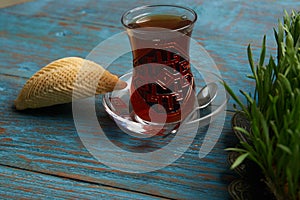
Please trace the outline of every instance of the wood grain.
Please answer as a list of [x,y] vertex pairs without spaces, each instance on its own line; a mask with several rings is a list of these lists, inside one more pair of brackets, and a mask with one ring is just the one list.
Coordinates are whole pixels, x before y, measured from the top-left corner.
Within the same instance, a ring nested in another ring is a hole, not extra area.
[[[11,101],[14,96],[12,93],[16,93],[16,89],[22,81],[22,78],[7,76],[1,76],[1,88],[6,88],[5,93],[0,97],[1,103],[0,107],[0,112],[3,117],[1,121],[2,134],[0,136],[0,164],[16,167],[21,166],[25,169],[57,176],[86,181],[92,183],[116,187],[124,189],[137,191],[162,197],[188,199],[199,197],[205,198],[208,191],[217,190],[209,196],[216,199],[229,195],[226,193],[226,185],[233,177],[226,163],[226,153],[224,150],[234,139],[232,138],[230,128],[226,127],[219,141],[211,153],[204,159],[200,160],[198,156],[199,147],[203,141],[203,137],[206,129],[202,129],[189,150],[175,163],[159,171],[143,174],[129,174],[116,171],[105,166],[93,158],[81,143],[74,126],[73,121],[71,107],[70,105],[63,105],[54,107],[23,112],[16,112],[12,106]],[[126,149],[130,148],[136,151],[155,148],[161,145],[162,140],[148,142],[127,138],[114,124],[104,112],[103,108],[99,106],[99,120],[104,129],[109,127],[109,133],[113,142],[117,143]],[[103,152],[108,152],[112,150],[103,148]],[[226,120],[231,120],[229,115]]]
[[34,0],[1,0],[0,3],[0,8],[3,8],[16,5],[19,4],[20,4],[24,3],[29,2]]
[[[5,181],[0,177],[1,186],[11,197],[13,193],[9,187],[19,190],[21,195],[37,195],[54,191],[58,198],[64,193],[70,197],[74,197],[73,187],[78,189],[78,194],[83,198],[104,193],[104,197],[123,198],[148,198],[148,196],[178,199],[228,199],[227,184],[234,178],[235,174],[229,170],[226,161],[227,154],[224,149],[236,143],[236,138],[232,135],[230,122],[233,112],[232,101],[229,102],[226,119],[226,123],[218,142],[209,154],[203,159],[199,159],[198,153],[207,129],[205,127],[200,129],[196,138],[188,150],[179,160],[167,167],[154,172],[142,174],[131,174],[117,171],[105,166],[91,156],[82,144],[75,128],[70,104],[35,110],[18,112],[13,108],[13,101],[27,79],[43,66],[56,59],[69,56],[77,56],[86,57],[91,50],[98,44],[111,36],[124,30],[120,22],[120,17],[125,10],[146,3],[142,1],[76,0],[58,1],[47,0],[31,2],[1,9],[0,16],[0,130],[0,166],[1,174],[5,174],[5,179],[17,182],[8,187],[4,186]],[[215,61],[220,70],[223,77],[236,92],[240,89],[251,91],[254,84],[244,78],[250,73],[246,53],[247,44],[251,43],[253,47],[253,55],[258,59],[262,38],[265,33],[268,39],[268,53],[274,52],[274,46],[272,29],[283,14],[283,10],[300,9],[300,4],[299,0],[283,1],[275,1],[271,0],[263,1],[253,0],[245,2],[238,2],[234,0],[218,1],[195,0],[191,1],[184,0],[176,3],[180,5],[188,5],[196,10],[199,16],[193,36],[209,53]],[[164,140],[144,141],[130,138],[120,131],[104,111],[99,97],[97,101],[98,118],[105,130],[109,130],[108,134],[111,140],[125,149],[136,151],[152,150],[164,144]],[[127,55],[115,61],[111,67],[111,71],[120,75],[126,72],[132,66],[128,61],[131,55]],[[55,181],[43,190],[39,185],[51,179]],[[162,2],[159,0],[153,0],[153,4]],[[171,0],[167,0],[163,3],[175,3]],[[109,152],[111,149],[103,149],[103,152]]]
[[[41,67],[58,58],[75,55],[85,57],[98,44],[111,36],[124,30],[120,22],[120,17],[125,10],[144,3],[132,0],[130,4],[122,1],[85,1],[77,0],[72,2],[37,1],[24,4],[11,8],[4,9],[1,17],[10,20],[3,20],[5,31],[2,39],[6,41],[3,46],[2,60],[4,73],[29,77]],[[273,28],[283,13],[283,9],[296,9],[300,6],[298,1],[292,1],[288,3],[270,1],[269,5],[255,1],[251,1],[240,3],[231,0],[224,2],[195,1],[190,6],[198,12],[199,18],[192,36],[210,53],[219,68],[224,79],[232,86],[241,86],[236,91],[242,88],[250,92],[254,82],[245,79],[246,75],[250,73],[246,52],[247,44],[252,43],[254,57],[257,61],[259,56],[262,37],[266,33],[269,53],[274,50]],[[121,74],[129,68],[128,61],[118,60],[112,68],[117,74]],[[16,59],[6,60],[7,57],[19,57],[23,56],[22,63]],[[190,5],[189,1],[181,1],[178,5]],[[58,51],[57,43],[62,44]],[[25,53],[30,48],[30,52]]]
[[74,180],[52,176],[47,175],[43,174],[10,167],[2,166],[0,169],[1,176],[0,177],[0,195],[2,199],[161,199],[156,197],[113,188],[111,187],[102,186],[98,184],[93,184],[81,182]]

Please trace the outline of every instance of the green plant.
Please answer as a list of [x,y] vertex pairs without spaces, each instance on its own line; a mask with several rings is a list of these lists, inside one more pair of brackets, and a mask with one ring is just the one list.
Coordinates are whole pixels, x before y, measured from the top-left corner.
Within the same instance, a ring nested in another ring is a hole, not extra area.
[[228,148],[227,150],[240,152],[240,156],[236,160],[230,168],[234,168],[243,162],[247,159],[251,160],[258,165],[265,177],[266,184],[277,199],[291,199],[295,200],[300,199],[300,13],[294,12],[290,14],[286,13],[283,19],[283,23],[279,20],[278,31],[274,29],[274,33],[277,44],[277,60],[270,56],[268,63],[264,65],[266,54],[266,37],[263,38],[261,53],[258,64],[254,64],[250,44],[248,47],[248,58],[252,73],[248,78],[255,80],[255,90],[253,94],[240,91],[246,99],[247,105],[243,105],[242,101],[238,97],[226,83],[224,83],[226,89],[243,111],[251,124],[250,131],[239,127],[233,127],[246,136],[249,142],[241,141],[237,148]]

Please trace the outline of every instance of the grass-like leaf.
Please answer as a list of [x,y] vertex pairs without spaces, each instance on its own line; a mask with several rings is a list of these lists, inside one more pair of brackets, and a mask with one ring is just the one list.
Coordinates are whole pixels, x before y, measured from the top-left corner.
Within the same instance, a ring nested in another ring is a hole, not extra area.
[[247,117],[250,121],[250,132],[240,127],[233,128],[248,137],[246,142],[242,137],[239,148],[228,148],[227,150],[239,152],[241,154],[236,160],[230,168],[234,168],[241,164],[247,158],[256,163],[264,174],[267,184],[277,199],[300,200],[300,125],[299,121],[300,111],[300,12],[293,12],[289,15],[286,11],[282,22],[278,21],[278,30],[274,29],[274,34],[277,45],[277,61],[276,63],[271,55],[268,62],[265,66],[266,46],[266,38],[264,35],[259,61],[255,65],[252,53],[250,43],[247,49],[248,59],[252,74],[247,76],[250,79],[255,81],[254,97],[247,91],[239,90],[246,100],[247,105],[242,105],[242,102],[225,82],[225,88],[246,114]]
[[239,148],[227,148],[224,150],[229,151],[233,151],[243,153],[248,152],[246,150]]
[[234,101],[238,103],[238,104],[241,108],[247,115],[247,112],[248,114],[247,109],[241,101],[229,86],[226,82],[223,82],[223,84],[226,90],[229,94],[234,100]]
[[232,164],[231,169],[233,169],[240,165],[249,155],[249,153],[245,153],[241,155],[235,160],[236,161]]
[[263,66],[264,65],[264,61],[266,52],[266,34],[263,38],[262,48],[260,57],[259,62],[259,66]]
[[292,151],[286,146],[281,144],[277,144],[277,147],[281,149],[285,152],[289,154],[290,156],[292,153]]

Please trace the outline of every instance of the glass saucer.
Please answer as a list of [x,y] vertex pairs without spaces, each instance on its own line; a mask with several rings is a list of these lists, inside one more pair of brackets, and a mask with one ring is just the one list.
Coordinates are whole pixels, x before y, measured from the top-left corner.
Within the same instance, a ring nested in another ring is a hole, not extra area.
[[220,114],[225,111],[228,99],[228,96],[226,92],[222,83],[222,79],[217,75],[213,73],[207,72],[201,72],[201,76],[195,76],[196,90],[197,95],[201,89],[200,85],[204,86],[212,81],[218,85],[218,90],[216,96],[210,104],[206,108],[202,108],[196,103],[194,110],[184,119],[180,122],[168,123],[169,124],[147,123],[142,121],[138,119],[135,114],[132,110],[130,100],[130,87],[132,76],[132,71],[128,72],[119,78],[127,83],[127,88],[120,90],[116,90],[112,92],[104,94],[102,102],[104,107],[106,111],[115,122],[120,129],[126,133],[135,137],[146,138],[154,136],[161,136],[165,137],[169,135],[177,133],[178,129],[183,127],[186,131],[207,125],[214,121],[216,117]]

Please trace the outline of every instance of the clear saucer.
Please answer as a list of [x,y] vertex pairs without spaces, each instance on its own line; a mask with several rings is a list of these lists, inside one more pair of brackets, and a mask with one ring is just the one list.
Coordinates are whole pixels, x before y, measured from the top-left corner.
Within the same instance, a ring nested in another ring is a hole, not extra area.
[[222,79],[217,75],[213,73],[207,72],[201,72],[201,75],[195,76],[196,90],[197,95],[202,87],[211,82],[215,82],[218,86],[218,90],[216,96],[213,100],[207,107],[203,109],[196,103],[194,110],[184,119],[180,122],[164,124],[150,123],[146,123],[136,117],[135,113],[131,110],[130,95],[130,87],[132,76],[132,71],[120,77],[121,80],[127,82],[127,86],[125,89],[112,91],[114,92],[106,93],[103,97],[103,105],[106,111],[111,117],[122,131],[126,133],[135,137],[146,138],[154,136],[161,136],[165,137],[176,133],[181,128],[188,130],[189,128],[193,129],[207,125],[214,121],[218,115],[225,111],[228,99],[228,96],[222,83]]

